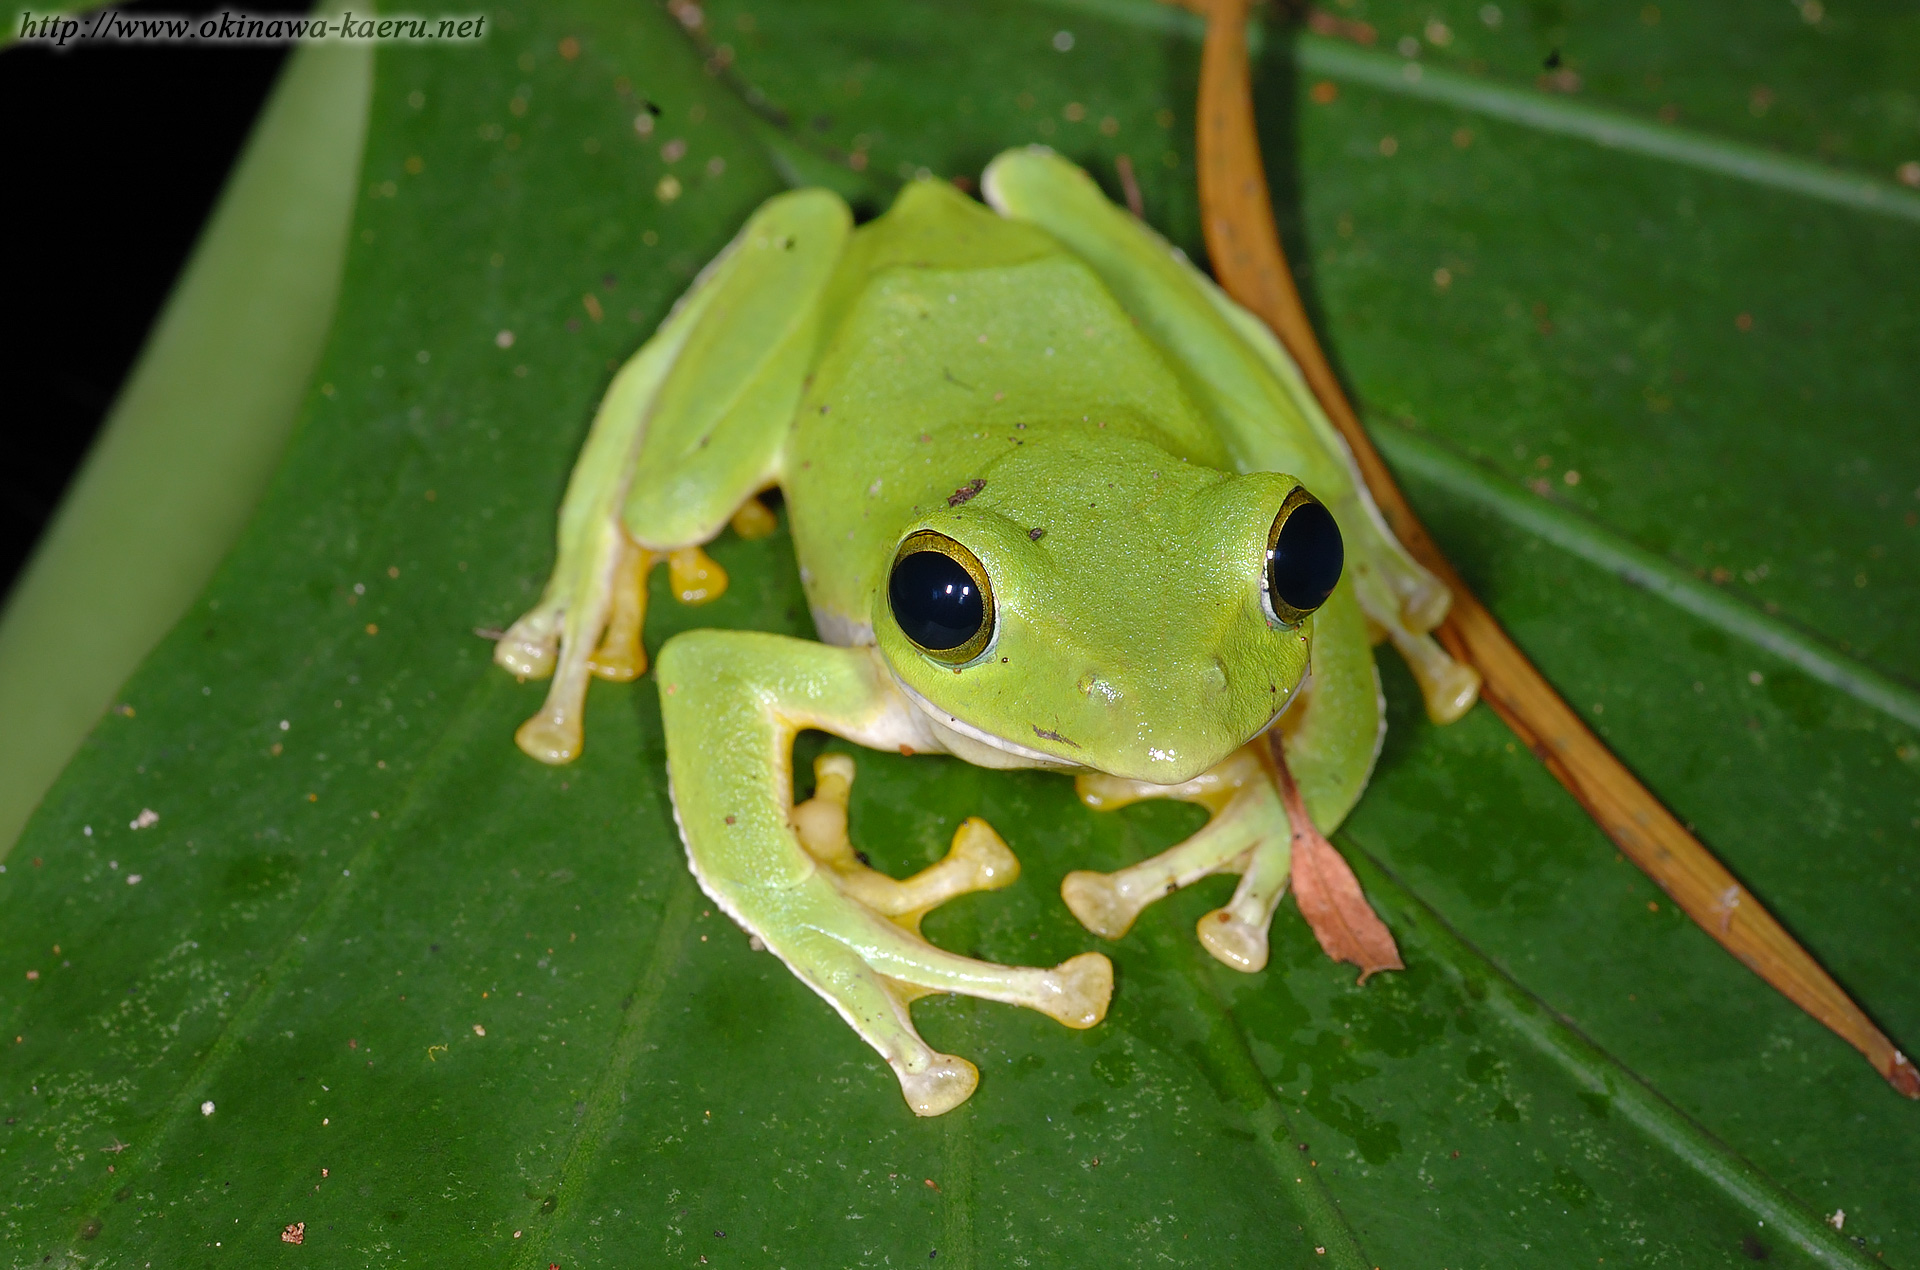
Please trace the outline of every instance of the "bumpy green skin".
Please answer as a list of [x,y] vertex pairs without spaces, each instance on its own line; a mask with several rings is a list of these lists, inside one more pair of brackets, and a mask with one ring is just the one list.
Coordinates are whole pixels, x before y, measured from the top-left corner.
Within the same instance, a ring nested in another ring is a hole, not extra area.
[[[1444,610],[1445,595],[1381,526],[1338,442],[1277,345],[1160,240],[1106,201],[1078,169],[1044,150],[999,158],[984,181],[999,215],[935,181],[909,185],[888,215],[856,231],[834,195],[806,190],[770,201],[615,382],[568,490],[553,583],[502,644],[499,661],[525,676],[555,672],[554,693],[521,742],[549,762],[578,752],[578,705],[621,567],[711,540],[741,503],[773,484],[783,489],[808,600],[825,645],[766,635],[696,631],[669,641],[658,664],[674,801],[693,870],[708,894],[845,1017],[889,1061],[915,1111],[937,1115],[970,1095],[978,1076],[966,1061],[930,1050],[914,1032],[906,1005],[925,991],[957,991],[1035,1007],[1075,1027],[1098,1022],[1112,987],[1106,958],[1089,953],[1053,969],[1008,968],[954,956],[919,938],[917,916],[946,897],[1008,882],[1017,866],[985,825],[957,834],[954,857],[900,883],[855,866],[843,835],[845,780],[795,808],[790,745],[798,730],[818,727],[871,747],[953,753],[981,765],[1058,767],[1111,783],[1091,804],[1242,788],[1247,745],[1304,694],[1285,722],[1286,754],[1314,821],[1329,831],[1359,798],[1378,748],[1382,717],[1368,624],[1417,642]],[[1243,873],[1226,961],[1252,970],[1265,962],[1265,929],[1288,875],[1286,818],[1272,789],[1245,789],[1190,843],[1144,865],[1157,894],[1211,870]],[[899,543],[929,528],[972,550],[992,580],[996,634],[981,656],[957,669],[920,652],[892,622],[885,585]],[[1284,498],[1302,481],[1337,514],[1350,567],[1328,605],[1296,627],[1280,622],[1263,598],[1267,535]],[[1125,872],[1082,879],[1067,900],[1092,928],[1117,937],[1136,911]]]

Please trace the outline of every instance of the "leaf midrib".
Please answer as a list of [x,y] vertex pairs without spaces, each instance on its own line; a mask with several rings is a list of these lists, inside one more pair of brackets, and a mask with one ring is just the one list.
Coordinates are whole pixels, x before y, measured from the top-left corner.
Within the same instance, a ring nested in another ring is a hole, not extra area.
[[550,1241],[577,1205],[591,1170],[615,1124],[632,1069],[646,1045],[654,1015],[679,956],[692,920],[696,895],[690,878],[682,873],[671,891],[654,935],[653,946],[629,988],[629,1002],[607,1060],[586,1101],[586,1109],[567,1147],[552,1190],[557,1205],[537,1238],[527,1240],[511,1264],[516,1267],[536,1267],[548,1262]]
[[1342,832],[1338,840],[1360,874],[1371,899],[1419,920],[1405,923],[1399,937],[1428,954],[1464,990],[1471,978],[1485,987],[1484,997],[1495,1018],[1587,1092],[1603,1094],[1647,1140],[1759,1219],[1819,1263],[1863,1270],[1884,1264],[1865,1255],[1797,1197],[1763,1173],[1661,1095],[1626,1064],[1580,1032],[1449,925],[1439,913],[1403,886],[1386,865]]

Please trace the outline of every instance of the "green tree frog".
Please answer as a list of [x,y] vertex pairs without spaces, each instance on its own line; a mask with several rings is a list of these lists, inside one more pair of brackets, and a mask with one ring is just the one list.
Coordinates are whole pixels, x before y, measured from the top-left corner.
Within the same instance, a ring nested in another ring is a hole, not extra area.
[[1387,937],[1325,839],[1359,798],[1379,749],[1384,715],[1371,644],[1387,637],[1408,660],[1436,720],[1459,716],[1479,684],[1430,637],[1451,597],[1392,537],[1359,481],[1349,453],[1276,340],[1163,240],[1104,196],[1083,171],[1043,148],[1005,152],[984,173],[985,207],[938,180],[909,183],[887,214],[856,230],[841,198],[812,188],[766,202],[610,384],[563,497],[555,568],[540,601],[497,644],[496,662],[523,678],[552,676],[545,704],[515,735],[528,755],[558,765],[582,751],[581,706],[591,677],[628,681],[647,669],[642,640],[649,571],[663,559],[681,601],[712,598],[726,578],[700,548],[730,525],[749,537],[774,527],[760,493],[781,490],[819,642],[735,630],[678,634],[657,656],[671,795],[693,874],[711,899],[832,1006],[891,1067],[913,1112],[939,1115],[972,1095],[978,1069],[923,1042],[908,1012],[918,996],[955,992],[1030,1007],[1078,1029],[1102,1020],[1114,985],[1109,959],[1090,951],[1051,968],[1001,966],[951,953],[920,936],[921,917],[953,896],[1010,885],[1020,865],[993,827],[968,818],[942,862],[901,881],[869,868],[846,834],[851,758],[822,757],[811,797],[795,805],[790,751],[797,732],[816,728],[870,748],[954,755],[979,766],[1069,771],[1096,810],[1151,796],[1194,800],[1214,813],[1198,834],[1161,855],[1110,874],[1069,873],[1062,898],[1090,931],[1118,940],[1148,903],[1216,871],[1241,875],[1232,901],[1198,923],[1207,950],[1242,971],[1265,966],[1268,924],[1289,881],[1330,952],[1342,923],[1377,926],[1363,969],[1398,965]]

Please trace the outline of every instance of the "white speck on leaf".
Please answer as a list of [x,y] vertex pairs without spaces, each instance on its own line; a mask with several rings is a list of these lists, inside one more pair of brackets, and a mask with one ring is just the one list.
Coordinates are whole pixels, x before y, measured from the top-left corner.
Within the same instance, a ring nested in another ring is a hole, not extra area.
[[136,818],[129,822],[129,828],[135,830],[147,828],[158,822],[160,818],[157,812],[147,807],[141,811]]
[[200,1109],[203,1116],[210,1116],[214,1113],[216,1106],[212,1099],[201,1102]]

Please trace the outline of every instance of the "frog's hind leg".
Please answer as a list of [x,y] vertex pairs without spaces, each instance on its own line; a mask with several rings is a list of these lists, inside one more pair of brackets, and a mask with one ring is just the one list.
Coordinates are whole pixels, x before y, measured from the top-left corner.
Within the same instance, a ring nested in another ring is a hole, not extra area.
[[[729,576],[722,566],[705,553],[704,542],[667,551],[670,591],[678,602],[692,607],[710,603],[724,596],[729,584]],[[743,540],[753,540],[769,536],[778,529],[778,518],[756,493],[747,496],[732,513],[726,524]]]
[[666,558],[676,597],[689,604],[710,601],[725,592],[727,575],[701,549],[735,517],[752,530],[764,529],[768,514],[741,509],[777,479],[780,452],[817,343],[819,299],[837,265],[852,221],[844,202],[825,190],[781,194],[760,207],[723,254],[702,273],[655,335],[614,377],[575,466],[560,510],[556,565],[540,601],[499,640],[494,661],[522,678],[554,677],[544,706],[515,733],[522,750],[546,763],[567,763],[581,752],[583,700],[591,677],[630,680],[645,671],[642,643],[648,570]]
[[1434,723],[1444,725],[1462,717],[1478,699],[1482,676],[1473,667],[1453,658],[1430,633],[1416,633],[1397,626],[1388,626],[1387,635],[1406,664],[1421,690],[1427,714]]
[[629,682],[646,671],[647,659],[642,641],[647,605],[648,581],[657,556],[623,537],[625,549],[614,567],[610,608],[604,632],[587,665],[593,676],[615,682]]
[[668,555],[670,590],[680,603],[691,606],[706,604],[718,599],[724,594],[729,584],[729,578],[723,567],[705,553],[703,543],[672,550]]
[[1391,636],[1421,686],[1428,714],[1438,724],[1464,715],[1478,695],[1479,674],[1449,657],[1429,635],[1452,603],[1446,584],[1414,560],[1392,533],[1370,495],[1351,452],[1275,335],[1144,224],[1111,202],[1082,170],[1048,149],[1032,147],[1000,154],[983,174],[982,192],[1001,214],[1044,227],[1091,267],[1147,335],[1185,372],[1186,386],[1213,421],[1240,471],[1286,472],[1301,480],[1334,512],[1347,543],[1347,558],[1360,604],[1374,622]]
[[729,525],[737,536],[744,540],[755,540],[772,535],[778,528],[778,518],[757,493],[743,501],[730,518]]
[[[554,765],[576,758],[581,748],[581,711],[589,679],[596,671],[608,678],[633,678],[644,670],[644,654],[638,651],[638,635],[644,616],[646,575],[653,557],[634,543],[621,526],[617,514],[634,454],[642,437],[647,408],[677,349],[672,322],[619,372],[601,405],[569,483],[560,518],[558,552],[554,570],[539,603],[512,625],[496,646],[494,661],[523,679],[554,677],[542,709],[515,731],[516,741],[528,755]],[[612,624],[612,636],[603,646],[600,639]]]

